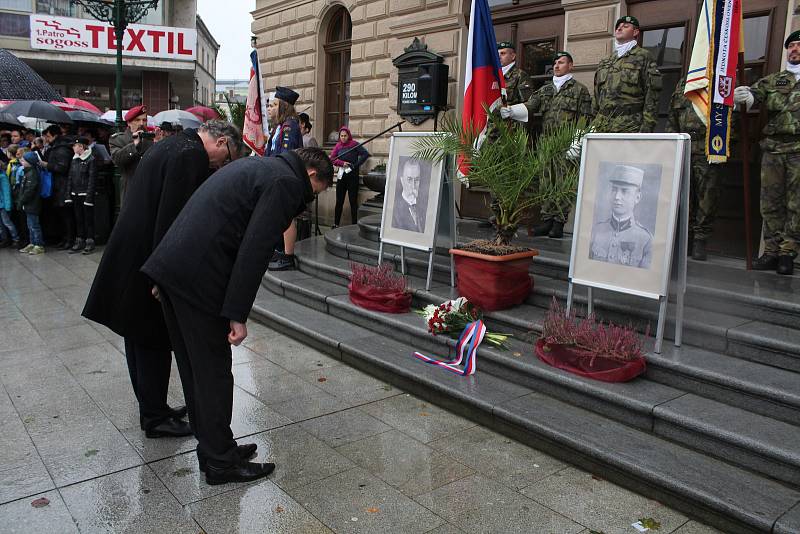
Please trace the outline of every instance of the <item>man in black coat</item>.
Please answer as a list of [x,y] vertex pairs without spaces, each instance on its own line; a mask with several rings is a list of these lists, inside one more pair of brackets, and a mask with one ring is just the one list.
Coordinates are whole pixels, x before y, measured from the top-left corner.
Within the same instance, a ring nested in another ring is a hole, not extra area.
[[72,147],[74,139],[62,134],[60,126],[52,125],[44,130],[43,137],[49,145],[39,165],[49,171],[52,176],[52,185],[51,204],[57,215],[57,223],[60,227],[61,239],[56,248],[63,250],[71,248],[74,244],[76,228],[74,212],[69,200],[69,193],[68,189],[70,168],[74,154]]
[[160,305],[151,293],[152,284],[139,270],[166,232],[191,195],[207,178],[211,168],[221,168],[241,147],[241,135],[236,127],[221,121],[209,121],[197,130],[188,130],[157,143],[145,153],[128,188],[126,201],[106,247],[83,311],[84,316],[107,327],[124,337],[126,357],[133,389],[139,403],[141,427],[149,438],[190,435],[192,430],[180,418],[186,414],[186,408],[173,410],[166,404],[171,364],[171,343]]
[[320,148],[302,148],[270,158],[246,158],[235,162],[216,173],[197,190],[141,270],[157,285],[153,294],[159,294],[175,352],[191,423],[198,441],[197,453],[200,466],[209,484],[250,481],[269,475],[275,464],[247,462],[242,459],[230,428],[233,400],[232,355],[230,345],[239,345],[247,335],[246,322],[274,248],[291,222],[319,192],[323,191],[332,184],[333,168],[328,156]]

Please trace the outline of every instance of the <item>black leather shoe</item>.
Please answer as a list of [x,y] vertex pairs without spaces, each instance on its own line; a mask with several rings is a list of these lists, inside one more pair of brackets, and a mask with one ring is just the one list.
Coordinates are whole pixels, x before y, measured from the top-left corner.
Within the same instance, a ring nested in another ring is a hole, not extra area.
[[554,220],[550,220],[546,221],[537,225],[533,227],[533,230],[531,235],[536,236],[545,236],[549,234],[553,227]]
[[770,254],[765,254],[752,262],[752,270],[776,270],[778,266],[778,256]]
[[782,255],[778,257],[776,270],[777,274],[786,275],[793,275],[793,266],[794,260],[793,256],[789,255]]
[[548,237],[558,239],[563,238],[563,233],[564,223],[556,221],[552,221],[552,227],[548,234]]
[[236,482],[250,482],[268,476],[275,468],[275,463],[270,463],[243,462],[227,468],[219,468],[209,465],[206,469],[206,480],[209,485],[217,485]]
[[693,244],[692,251],[692,259],[699,261],[706,261],[707,259],[706,245],[705,240],[695,239]]
[[[256,454],[257,444],[252,443],[248,444],[238,445],[236,452],[240,460],[240,461],[244,462],[253,458]],[[200,472],[206,472],[207,466],[207,461],[205,458],[201,458],[198,453],[198,464]]]
[[146,431],[146,437],[149,438],[174,437],[180,437],[189,436],[193,434],[189,424],[183,421],[174,419],[167,419],[167,420]]
[[180,406],[178,407],[170,408],[169,413],[170,417],[174,419],[182,419],[187,415],[188,411],[186,406]]

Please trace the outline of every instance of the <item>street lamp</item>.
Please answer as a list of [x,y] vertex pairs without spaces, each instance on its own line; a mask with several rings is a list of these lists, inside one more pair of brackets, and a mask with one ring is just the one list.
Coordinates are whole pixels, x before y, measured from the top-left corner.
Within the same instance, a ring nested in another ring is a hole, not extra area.
[[122,117],[122,46],[125,30],[128,24],[139,22],[150,10],[158,7],[158,0],[70,0],[71,5],[81,5],[94,19],[111,24],[114,28],[116,40],[116,79],[115,88],[116,126],[119,131],[125,131],[126,125]]

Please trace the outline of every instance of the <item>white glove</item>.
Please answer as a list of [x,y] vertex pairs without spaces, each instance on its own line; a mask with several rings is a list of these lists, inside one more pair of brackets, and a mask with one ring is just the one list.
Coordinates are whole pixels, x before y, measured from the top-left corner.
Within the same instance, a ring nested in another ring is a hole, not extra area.
[[528,110],[525,104],[514,104],[516,105],[501,107],[500,112],[502,118],[507,119],[512,119],[521,122],[528,122]]
[[734,102],[737,104],[745,104],[748,111],[753,105],[755,100],[750,88],[751,87],[745,86],[739,86],[734,89]]
[[594,132],[594,127],[590,126],[587,130],[576,130],[573,139],[572,143],[566,153],[566,157],[571,160],[579,159],[581,155],[582,146],[582,142],[583,138],[586,134]]

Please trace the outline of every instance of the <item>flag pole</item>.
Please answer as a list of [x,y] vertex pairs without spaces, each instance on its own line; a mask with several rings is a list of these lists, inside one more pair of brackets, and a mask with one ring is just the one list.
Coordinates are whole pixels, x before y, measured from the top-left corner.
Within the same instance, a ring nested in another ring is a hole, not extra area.
[[[750,161],[748,111],[745,104],[741,110],[740,117],[741,131],[740,141],[743,170],[743,187],[746,251],[746,270],[752,270],[752,245],[751,214],[750,181]],[[738,85],[744,84],[745,77],[744,53],[739,52],[737,71]]]

